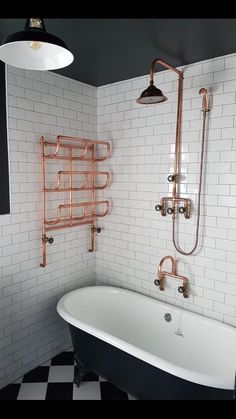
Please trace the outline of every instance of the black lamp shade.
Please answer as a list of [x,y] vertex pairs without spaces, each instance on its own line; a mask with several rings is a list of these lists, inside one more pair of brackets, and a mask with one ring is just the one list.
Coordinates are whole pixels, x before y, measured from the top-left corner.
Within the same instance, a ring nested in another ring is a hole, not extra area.
[[65,43],[59,38],[51,34],[46,32],[43,21],[41,27],[30,27],[28,24],[29,19],[28,18],[25,29],[26,30],[12,34],[2,41],[0,48],[0,59],[6,63],[18,67],[33,70],[52,70],[65,67],[73,62],[74,58],[72,53],[68,49]]

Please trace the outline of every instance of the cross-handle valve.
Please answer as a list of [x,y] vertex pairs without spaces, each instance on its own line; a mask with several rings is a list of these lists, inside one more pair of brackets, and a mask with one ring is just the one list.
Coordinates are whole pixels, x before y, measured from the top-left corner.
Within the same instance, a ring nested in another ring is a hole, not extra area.
[[98,228],[93,225],[91,228],[92,232],[93,232],[96,233],[94,232],[100,233],[101,232],[101,228],[99,226]]
[[154,285],[159,286],[161,282],[159,279],[155,279],[154,281]]
[[173,182],[177,180],[177,175],[173,174],[169,175],[167,177],[168,182],[172,183]]
[[178,288],[178,292],[183,294],[184,299],[185,298],[188,298],[188,294],[186,290],[186,287],[184,286],[179,286]]
[[186,207],[182,206],[180,207],[179,208],[179,213],[184,214],[186,211],[187,210]]
[[43,244],[44,243],[52,244],[54,242],[54,238],[52,237],[48,237],[44,234],[42,237]]
[[163,282],[163,277],[162,280],[158,279],[155,279],[154,281],[154,285],[158,286],[160,291],[164,291],[164,286],[162,282]]

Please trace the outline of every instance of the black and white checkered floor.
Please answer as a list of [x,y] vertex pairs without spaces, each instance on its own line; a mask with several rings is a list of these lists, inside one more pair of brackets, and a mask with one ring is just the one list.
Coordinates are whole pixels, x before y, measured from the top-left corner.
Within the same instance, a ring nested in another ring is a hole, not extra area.
[[28,373],[13,383],[0,390],[0,400],[135,400],[135,398],[129,395],[104,379],[90,372],[86,375],[81,383],[79,389],[73,382],[76,368],[72,349],[61,353]]

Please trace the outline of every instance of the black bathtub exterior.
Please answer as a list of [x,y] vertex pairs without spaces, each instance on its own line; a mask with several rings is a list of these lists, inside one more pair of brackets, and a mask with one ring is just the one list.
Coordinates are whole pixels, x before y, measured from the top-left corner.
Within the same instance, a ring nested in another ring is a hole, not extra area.
[[103,377],[124,391],[132,395],[140,400],[234,400],[234,391],[214,388],[197,384],[172,375],[145,362],[73,326],[69,325],[78,368],[81,376],[87,371],[91,371]]

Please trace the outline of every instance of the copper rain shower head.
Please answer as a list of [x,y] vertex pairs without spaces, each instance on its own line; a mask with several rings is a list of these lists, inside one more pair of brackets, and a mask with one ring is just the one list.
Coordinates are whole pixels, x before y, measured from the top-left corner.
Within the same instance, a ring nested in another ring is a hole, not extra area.
[[153,78],[154,76],[154,67],[157,62],[166,68],[171,70],[177,73],[179,77],[179,80],[183,79],[183,76],[181,71],[175,68],[163,60],[161,59],[154,59],[152,62],[150,70],[150,83],[149,87],[142,92],[140,96],[136,101],[137,103],[142,104],[151,104],[160,103],[164,102],[168,100],[164,95],[161,90],[157,88],[154,84]]
[[167,101],[167,96],[166,98],[160,89],[159,89],[154,85],[152,80],[151,79],[149,87],[142,92],[140,96],[136,101],[137,103],[142,104],[150,104],[161,103]]

